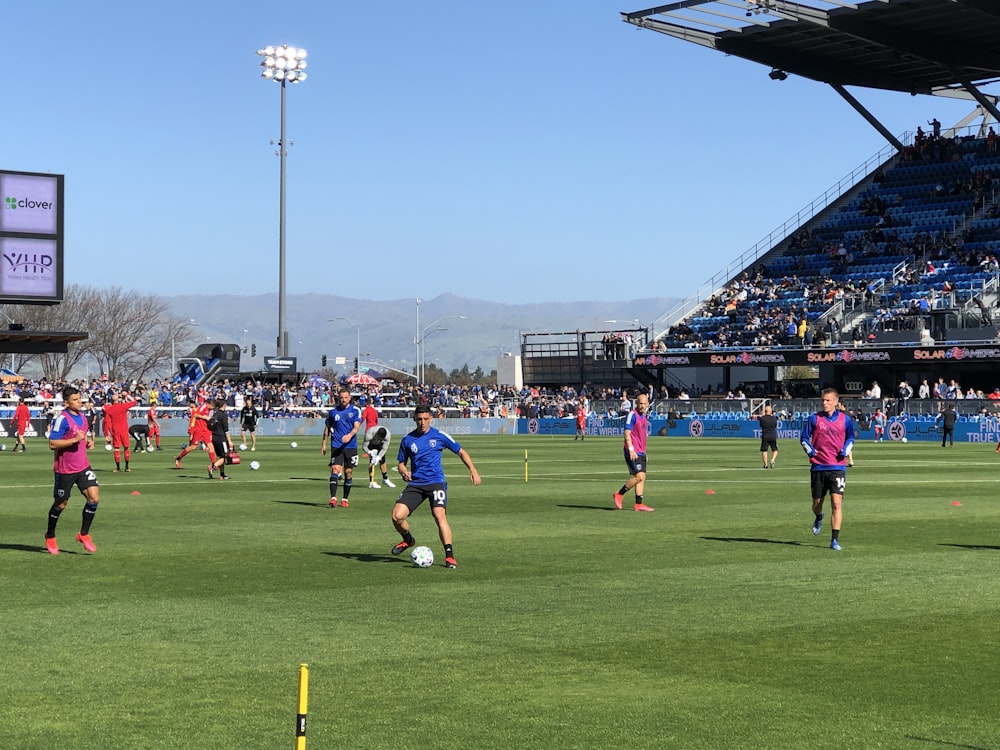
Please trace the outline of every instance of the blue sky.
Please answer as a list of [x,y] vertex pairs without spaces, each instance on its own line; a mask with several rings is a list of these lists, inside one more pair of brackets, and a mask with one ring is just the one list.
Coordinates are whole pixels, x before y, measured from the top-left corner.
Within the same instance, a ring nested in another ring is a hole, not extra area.
[[[292,144],[287,163],[287,292],[330,293],[360,299],[432,298],[444,292],[508,303],[607,300],[686,295],[885,145],[879,134],[827,86],[807,80],[770,81],[765,68],[625,24],[618,13],[648,6],[601,0],[487,3],[433,1],[399,5],[310,1],[281,5],[259,2],[84,3],[38,0],[8,4],[3,13],[5,65],[0,168],[66,174],[66,282],[102,287],[113,284],[156,294],[265,293],[277,291],[279,160],[269,142],[279,136],[280,86],[260,78],[256,49],[281,42],[308,49],[309,79],[287,89],[287,131]],[[970,102],[851,90],[895,134],[937,117],[948,127],[973,109]]]

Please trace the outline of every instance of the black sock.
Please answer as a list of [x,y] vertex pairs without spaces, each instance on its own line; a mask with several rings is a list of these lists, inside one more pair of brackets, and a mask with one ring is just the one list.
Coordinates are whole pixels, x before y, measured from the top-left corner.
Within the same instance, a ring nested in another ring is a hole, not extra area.
[[97,503],[93,503],[87,502],[84,506],[82,514],[81,534],[85,535],[89,534],[89,531],[98,507]]
[[330,495],[331,499],[336,497],[339,478],[335,478],[332,474],[329,481]]
[[446,558],[454,558],[453,547],[451,544],[444,545],[445,554]]
[[343,499],[346,500],[348,499],[353,485],[353,479],[346,479],[344,485],[344,490]]
[[621,489],[619,490],[618,494],[624,496],[629,490],[630,489],[626,486],[628,485],[623,485]]
[[63,509],[59,507],[55,502],[50,509],[48,517],[48,525],[46,534],[46,538],[54,538],[55,536],[56,527]]
[[403,540],[406,544],[411,546],[415,544],[414,536],[408,531],[403,538]]
[[832,540],[836,542],[839,538],[839,529],[833,529],[832,532]]
[[635,497],[635,505],[639,505],[643,504],[643,496],[637,494]]

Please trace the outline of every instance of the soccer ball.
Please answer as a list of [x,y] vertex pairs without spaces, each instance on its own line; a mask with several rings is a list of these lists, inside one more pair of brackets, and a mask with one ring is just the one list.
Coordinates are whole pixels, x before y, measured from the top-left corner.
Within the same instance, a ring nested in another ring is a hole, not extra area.
[[290,447],[294,449],[295,448],[297,448],[297,442],[294,442],[294,441],[290,443]]
[[423,546],[418,546],[411,551],[411,559],[416,567],[424,568],[428,568],[432,566],[434,562],[434,556],[433,552],[429,547]]
[[239,446],[239,450],[241,451],[245,451],[247,450],[247,446],[245,443],[241,443]]
[[155,452],[155,446],[153,445],[148,445],[146,449],[149,453]]
[[7,448],[5,444],[0,444],[0,452],[5,451],[6,451]]
[[105,450],[109,452],[113,450],[113,448],[111,444],[110,443],[106,443],[105,446]]
[[250,466],[251,470],[256,471],[260,468],[260,465],[258,461],[251,461]]
[[907,439],[908,438],[904,437],[900,439],[902,443],[907,443]]

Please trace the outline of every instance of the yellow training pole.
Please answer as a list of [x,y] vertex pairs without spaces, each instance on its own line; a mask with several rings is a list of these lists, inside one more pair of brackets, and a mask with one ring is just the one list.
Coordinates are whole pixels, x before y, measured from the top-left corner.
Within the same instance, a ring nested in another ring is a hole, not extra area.
[[524,455],[524,480],[527,484],[528,480],[528,452],[529,451],[525,450]]
[[298,704],[296,722],[296,729],[295,750],[305,750],[306,746],[306,729],[308,698],[308,665],[303,663],[299,668],[298,691]]

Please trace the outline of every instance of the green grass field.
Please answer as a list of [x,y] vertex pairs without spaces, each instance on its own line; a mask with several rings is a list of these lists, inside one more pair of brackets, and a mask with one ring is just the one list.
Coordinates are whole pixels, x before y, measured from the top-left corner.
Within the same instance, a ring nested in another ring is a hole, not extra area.
[[263,439],[254,455],[263,468],[232,467],[229,483],[205,478],[205,454],[191,454],[180,472],[171,467],[180,439],[165,439],[166,451],[135,457],[132,474],[113,474],[110,453],[91,453],[102,483],[102,503],[92,531],[99,552],[88,556],[74,540],[83,500],[76,494],[59,525],[60,556],[47,555],[41,543],[51,496],[51,454],[39,440],[24,454],[0,453],[3,657],[0,661],[0,749],[293,748],[298,665],[310,665],[308,747],[317,749],[626,748],[999,748],[997,710],[1000,520],[995,481],[1000,459],[985,445],[860,444],[848,479],[841,553],[828,550],[829,533],[812,536],[807,463],[796,443],[783,440],[777,469],[762,471],[756,440],[652,439],[646,497],[657,513],[614,512],[609,499],[626,477],[619,439],[475,436],[461,438],[484,478],[474,489],[457,457],[445,455],[458,570],[447,570],[429,511],[422,506],[413,517],[414,534],[439,557],[433,569],[417,569],[388,553],[398,539],[388,518],[396,491],[367,489],[367,470],[360,471],[349,509],[328,509],[327,469],[317,440]]

